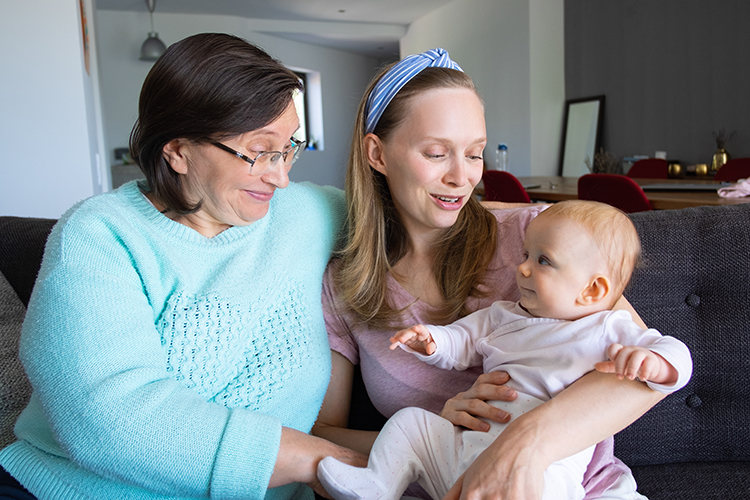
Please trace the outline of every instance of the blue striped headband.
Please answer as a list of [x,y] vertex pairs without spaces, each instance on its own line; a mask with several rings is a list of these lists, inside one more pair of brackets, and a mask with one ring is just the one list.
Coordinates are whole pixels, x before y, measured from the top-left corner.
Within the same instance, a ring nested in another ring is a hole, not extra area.
[[441,48],[435,48],[420,54],[410,55],[404,58],[392,67],[377,83],[367,99],[365,122],[365,134],[373,132],[384,111],[395,95],[415,76],[427,67],[451,68],[459,71],[463,71],[458,64],[451,60],[447,51]]

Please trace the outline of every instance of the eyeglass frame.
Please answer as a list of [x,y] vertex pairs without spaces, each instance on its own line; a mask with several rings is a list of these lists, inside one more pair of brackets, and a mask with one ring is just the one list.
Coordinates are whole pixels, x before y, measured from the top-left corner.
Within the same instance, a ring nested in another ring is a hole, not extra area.
[[[284,164],[291,165],[297,160],[300,152],[305,146],[307,141],[303,140],[298,140],[293,137],[289,139],[292,143],[292,146],[285,151],[261,151],[253,158],[252,158],[220,142],[211,142],[210,144],[231,154],[241,159],[250,164],[252,174],[252,169],[258,158],[264,155],[271,155],[278,154],[279,158],[283,158]],[[287,163],[287,158],[290,152],[295,151],[291,161]],[[269,159],[269,167],[278,163],[278,159],[275,161],[271,161],[272,155]]]

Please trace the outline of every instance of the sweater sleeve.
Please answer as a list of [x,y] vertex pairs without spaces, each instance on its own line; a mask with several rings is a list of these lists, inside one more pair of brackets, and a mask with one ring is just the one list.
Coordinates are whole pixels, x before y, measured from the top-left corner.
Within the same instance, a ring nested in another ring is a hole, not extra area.
[[82,230],[73,238],[53,234],[45,255],[45,262],[30,303],[21,339],[21,357],[41,407],[56,443],[34,443],[52,453],[58,453],[100,476],[131,484],[162,495],[233,499],[264,498],[278,451],[282,426],[278,418],[240,408],[233,409],[208,401],[173,378],[165,361],[165,352],[155,325],[155,310],[146,294],[140,276],[118,239],[99,228]]

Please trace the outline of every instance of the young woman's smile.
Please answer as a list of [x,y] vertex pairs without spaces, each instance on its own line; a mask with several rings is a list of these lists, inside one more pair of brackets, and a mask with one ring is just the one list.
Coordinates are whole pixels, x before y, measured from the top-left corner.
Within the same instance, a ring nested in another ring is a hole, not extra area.
[[424,232],[447,229],[456,222],[458,214],[481,179],[483,168],[482,154],[486,141],[484,111],[481,101],[473,91],[462,88],[443,88],[429,91],[415,97],[411,106],[413,110],[399,126],[388,141],[382,143],[382,165],[372,165],[386,176],[394,203],[408,231],[413,235]]

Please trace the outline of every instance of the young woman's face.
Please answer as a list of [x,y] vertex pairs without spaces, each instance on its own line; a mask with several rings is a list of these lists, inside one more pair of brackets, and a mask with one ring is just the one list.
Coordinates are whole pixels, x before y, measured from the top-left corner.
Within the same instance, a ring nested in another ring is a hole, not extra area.
[[481,179],[483,168],[482,154],[486,143],[486,132],[483,106],[476,93],[468,89],[444,89],[431,90],[412,98],[409,104],[409,113],[386,142],[381,142],[382,148],[381,163],[372,163],[374,167],[386,176],[394,203],[407,230],[413,238],[424,232],[441,231],[452,226],[456,221],[460,210],[468,201],[475,187]]
[[[194,203],[202,199],[203,204],[198,212],[175,220],[194,228],[206,236],[214,236],[229,227],[249,225],[265,217],[276,188],[285,188],[289,182],[288,173],[292,165],[280,160],[265,171],[258,161],[253,167],[247,162],[211,144],[196,144],[185,142],[181,144],[183,156],[186,160],[182,179],[187,199]],[[285,151],[291,147],[290,139],[299,127],[299,122],[294,105],[292,102],[277,120],[262,128],[220,142],[251,158],[255,158],[262,151]]]

